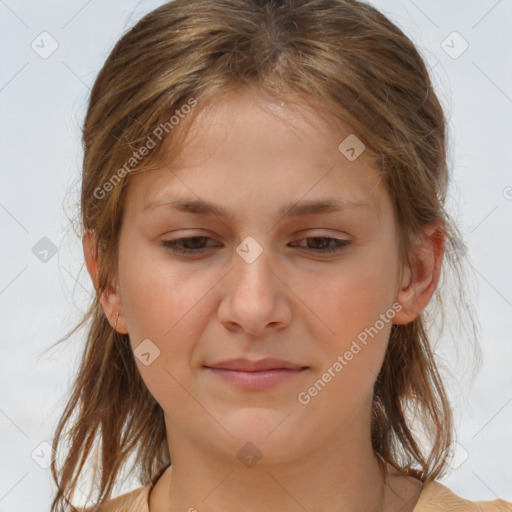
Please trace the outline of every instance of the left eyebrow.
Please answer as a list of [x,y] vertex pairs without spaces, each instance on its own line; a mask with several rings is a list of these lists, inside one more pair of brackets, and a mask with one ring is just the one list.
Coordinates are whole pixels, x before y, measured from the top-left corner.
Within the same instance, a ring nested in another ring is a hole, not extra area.
[[[305,216],[310,214],[329,213],[339,213],[351,209],[357,209],[370,210],[370,205],[363,201],[356,201],[340,198],[327,198],[319,200],[307,200],[284,205],[277,211],[277,218]],[[183,212],[205,215],[213,215],[222,218],[234,217],[234,213],[230,211],[222,205],[192,198],[168,198],[170,199],[154,200],[146,203],[142,209],[142,213],[158,207],[165,206]]]

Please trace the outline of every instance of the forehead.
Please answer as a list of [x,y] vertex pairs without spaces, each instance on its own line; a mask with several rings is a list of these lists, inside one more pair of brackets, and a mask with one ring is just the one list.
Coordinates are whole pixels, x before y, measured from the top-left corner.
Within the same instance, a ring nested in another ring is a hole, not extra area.
[[[282,201],[289,204],[294,198],[311,200],[320,194],[338,191],[346,201],[375,203],[370,205],[379,209],[377,198],[379,180],[379,176],[364,153],[354,161],[349,160],[340,152],[338,145],[351,134],[350,128],[324,111],[315,111],[309,104],[289,102],[287,97],[275,99],[249,91],[238,91],[210,101],[202,106],[188,130],[180,148],[169,146],[162,159],[159,170],[132,176],[129,191],[130,196],[136,195],[137,209],[141,211],[151,204],[164,199],[170,190],[189,192],[188,197],[216,199],[216,202],[231,202],[234,193],[256,197],[268,204]],[[278,194],[269,194],[272,189]]]
[[236,140],[236,144],[242,148],[259,143],[264,144],[266,151],[274,149],[281,154],[296,145],[305,143],[304,150],[309,156],[329,153],[333,146],[337,147],[337,141],[340,136],[345,137],[351,133],[350,128],[331,114],[323,107],[296,95],[291,96],[272,97],[267,94],[251,89],[237,89],[230,93],[209,100],[198,108],[197,116],[192,123],[182,146],[175,156],[178,165],[186,160],[188,164],[198,151],[216,150],[222,145],[232,150],[226,142]]

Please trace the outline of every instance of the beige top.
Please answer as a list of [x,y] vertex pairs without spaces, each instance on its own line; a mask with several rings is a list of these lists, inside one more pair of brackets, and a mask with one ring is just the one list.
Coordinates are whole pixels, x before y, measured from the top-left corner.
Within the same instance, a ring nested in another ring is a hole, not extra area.
[[[456,495],[445,486],[436,481],[433,481],[423,487],[420,497],[412,512],[512,512],[512,503],[501,499],[490,501],[482,501],[474,502],[463,499]],[[101,508],[102,512],[149,512],[149,495],[151,488],[151,484],[144,486],[110,500]],[[89,508],[83,511],[88,512]]]

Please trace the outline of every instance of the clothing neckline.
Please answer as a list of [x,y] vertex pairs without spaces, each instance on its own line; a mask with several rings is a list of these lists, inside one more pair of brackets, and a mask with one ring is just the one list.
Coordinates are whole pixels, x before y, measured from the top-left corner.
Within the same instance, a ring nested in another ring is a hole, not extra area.
[[[419,492],[419,496],[413,509],[412,512],[421,512],[421,509],[432,493],[438,490],[449,490],[442,484],[434,480],[427,483],[422,482],[422,486]],[[139,511],[141,512],[150,512],[149,506],[150,494],[154,486],[159,479],[162,478],[167,471],[172,472],[172,466],[169,466],[154,483],[150,483],[138,489],[140,493],[137,497],[140,501],[137,505],[145,507]]]

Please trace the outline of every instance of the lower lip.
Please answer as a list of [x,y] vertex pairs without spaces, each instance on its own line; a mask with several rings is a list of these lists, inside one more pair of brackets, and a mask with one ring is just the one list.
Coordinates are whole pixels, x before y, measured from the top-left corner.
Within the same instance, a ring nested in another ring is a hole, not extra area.
[[296,370],[292,369],[275,369],[250,372],[217,368],[205,367],[210,371],[229,382],[243,389],[259,391],[268,389],[287,381],[300,374],[307,368],[301,368]]

